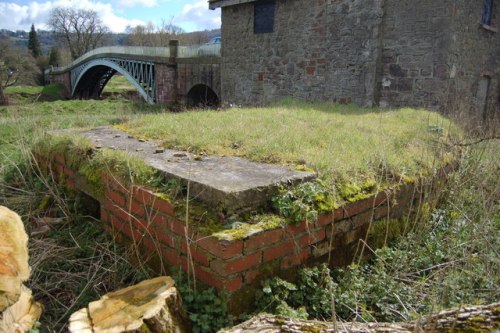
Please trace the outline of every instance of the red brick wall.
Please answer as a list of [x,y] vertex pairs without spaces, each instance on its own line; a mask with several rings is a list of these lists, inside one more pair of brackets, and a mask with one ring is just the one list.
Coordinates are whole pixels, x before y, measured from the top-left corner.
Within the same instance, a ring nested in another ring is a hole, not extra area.
[[[185,271],[194,272],[196,279],[212,287],[232,293],[263,278],[263,274],[280,274],[291,268],[325,259],[329,255],[332,264],[347,264],[351,260],[360,241],[365,239],[370,224],[389,218],[397,218],[409,213],[418,202],[423,191],[413,184],[404,185],[393,191],[383,192],[368,198],[349,204],[330,213],[321,215],[317,222],[304,222],[272,230],[263,231],[243,239],[228,241],[218,239],[212,236],[193,232],[178,218],[174,206],[167,200],[140,186],[124,186],[108,174],[105,178],[104,198],[100,200],[102,221],[112,233],[117,234],[141,250],[159,257],[168,266],[180,267]],[[51,162],[39,156],[37,159],[45,172],[51,172],[56,179],[63,180],[71,188],[76,188],[75,171],[67,167],[64,156],[57,154]]]

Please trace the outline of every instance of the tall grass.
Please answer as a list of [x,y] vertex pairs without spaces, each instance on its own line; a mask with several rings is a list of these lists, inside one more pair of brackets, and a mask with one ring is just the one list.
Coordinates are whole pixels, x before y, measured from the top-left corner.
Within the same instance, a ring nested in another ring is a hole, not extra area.
[[7,92],[13,104],[6,107],[0,107],[0,204],[8,207],[21,215],[30,236],[30,264],[32,268],[32,274],[28,284],[33,291],[35,298],[44,304],[44,311],[41,321],[41,332],[64,332],[69,315],[107,292],[128,286],[148,277],[149,271],[139,269],[130,262],[125,250],[116,244],[111,236],[104,232],[98,220],[89,213],[89,207],[95,207],[95,203],[82,201],[83,197],[75,197],[62,190],[50,177],[42,177],[37,165],[33,163],[30,148],[33,143],[46,135],[48,131],[71,127],[91,127],[116,124],[133,118],[144,112],[157,112],[158,108],[151,108],[127,101],[110,99],[102,101],[77,101],[33,102],[40,100],[37,95],[45,93],[39,88],[15,88]]
[[[134,268],[121,248],[100,229],[99,222],[82,208],[93,205],[65,194],[50,178],[39,178],[36,165],[31,162],[30,145],[50,130],[72,127],[91,127],[126,123],[123,127],[139,136],[163,140],[166,146],[213,154],[245,156],[260,161],[307,164],[318,169],[320,173],[351,176],[376,175],[387,169],[401,177],[416,175],[423,167],[435,165],[447,157],[441,153],[460,138],[459,130],[445,119],[435,113],[411,109],[393,110],[363,109],[354,107],[286,101],[266,109],[244,109],[143,116],[144,113],[156,113],[160,110],[121,100],[32,102],[36,98],[26,98],[9,107],[0,107],[0,203],[20,213],[27,224],[30,235],[32,278],[29,283],[37,298],[46,304],[41,326],[44,331],[63,331],[69,314],[106,292],[131,284],[148,276],[148,271]],[[499,246],[499,141],[486,141],[462,150],[461,167],[452,177],[446,191],[441,193],[439,206],[414,234],[383,250],[376,252],[372,263],[352,266],[334,277],[338,313],[345,319],[375,320],[403,320],[438,308],[456,304],[489,302],[498,298],[499,282],[498,260]],[[312,289],[305,285],[297,289],[320,300],[327,307],[325,316],[331,313],[329,291],[318,285]],[[305,274],[304,281],[312,281],[318,274]],[[311,298],[307,302],[314,305],[315,299]]]
[[173,114],[149,115],[118,126],[136,136],[160,141],[165,147],[215,155],[240,156],[257,161],[286,164],[305,164],[319,171],[320,175],[330,179],[345,176],[352,178],[372,178],[383,169],[400,177],[414,177],[423,171],[447,160],[442,154],[446,152],[440,142],[445,141],[457,140],[460,131],[450,122],[437,113],[413,109],[370,109],[335,104],[302,102],[294,100],[286,100],[266,108],[235,108],[224,111],[202,111]]
[[[500,141],[488,140],[477,144],[467,146],[462,152],[459,169],[452,173],[444,191],[435,194],[439,200],[437,206],[426,214],[422,214],[417,227],[408,234],[383,248],[374,251],[370,262],[357,261],[344,269],[337,269],[332,273],[325,267],[306,268],[299,272],[299,281],[295,285],[277,278],[265,282],[256,303],[258,310],[266,309],[275,313],[304,318],[329,319],[331,315],[331,289],[335,297],[336,313],[342,321],[374,321],[397,322],[413,320],[449,307],[460,307],[470,304],[488,304],[497,302],[500,296],[500,268],[498,261],[500,250],[500,190],[499,165]],[[480,141],[473,136],[470,141]]]

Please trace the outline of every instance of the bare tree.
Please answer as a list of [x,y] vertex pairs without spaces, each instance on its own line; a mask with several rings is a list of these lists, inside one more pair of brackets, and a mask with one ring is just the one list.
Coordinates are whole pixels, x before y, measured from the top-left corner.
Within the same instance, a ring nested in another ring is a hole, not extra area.
[[22,49],[13,45],[9,40],[0,40],[0,105],[6,105],[8,102],[3,92],[4,88],[20,83],[27,84],[34,84],[38,75],[40,74],[36,64],[35,59],[30,55],[26,49]]
[[127,32],[129,34],[126,39],[126,44],[133,46],[150,46],[155,47],[168,46],[169,40],[178,38],[178,36],[184,32],[183,29],[173,24],[172,20],[168,21],[162,20],[161,25],[156,25],[152,22],[149,22],[145,25],[140,25],[133,27],[128,27]]
[[50,14],[48,24],[62,39],[69,49],[73,60],[87,52],[101,45],[105,37],[109,30],[101,20],[97,12],[91,10],[75,9],[71,8],[57,7],[52,10]]

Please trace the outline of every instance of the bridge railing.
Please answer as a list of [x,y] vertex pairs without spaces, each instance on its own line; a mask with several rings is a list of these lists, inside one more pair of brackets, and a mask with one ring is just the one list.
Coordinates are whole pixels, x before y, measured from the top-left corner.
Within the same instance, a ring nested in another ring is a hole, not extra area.
[[180,46],[178,48],[178,58],[191,58],[202,57],[213,56],[217,57],[221,55],[221,44],[201,44],[203,45]]
[[[64,71],[73,67],[78,64],[83,62],[87,59],[100,55],[107,54],[121,54],[141,56],[156,57],[170,57],[170,47],[143,47],[121,46],[110,46],[108,47],[100,47],[90,51],[81,56],[73,61],[69,64],[65,66],[56,67],[51,70]],[[44,71],[47,73],[47,70]],[[48,71],[50,72],[50,68]]]
[[[72,68],[90,58],[97,57],[100,55],[121,54],[129,56],[142,56],[167,58],[171,56],[171,47],[144,47],[122,46],[110,46],[108,47],[100,47],[86,53],[69,64],[61,67],[53,67],[45,70],[44,73],[48,74],[52,71],[63,72]],[[177,46],[177,58],[186,58],[205,57],[209,56],[218,57],[220,56],[220,44],[204,44],[200,45],[182,46]]]

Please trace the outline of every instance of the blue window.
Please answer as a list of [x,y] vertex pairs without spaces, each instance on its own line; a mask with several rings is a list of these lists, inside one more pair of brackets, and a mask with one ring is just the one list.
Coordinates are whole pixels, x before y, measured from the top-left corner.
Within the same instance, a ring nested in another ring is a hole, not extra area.
[[262,0],[254,3],[254,33],[270,33],[274,31],[274,21],[276,1],[274,0]]
[[482,24],[489,26],[491,25],[492,18],[493,0],[483,0],[483,9],[484,7],[482,19]]

